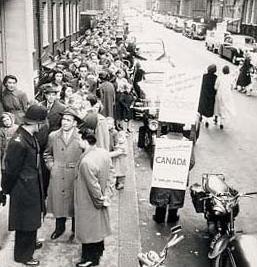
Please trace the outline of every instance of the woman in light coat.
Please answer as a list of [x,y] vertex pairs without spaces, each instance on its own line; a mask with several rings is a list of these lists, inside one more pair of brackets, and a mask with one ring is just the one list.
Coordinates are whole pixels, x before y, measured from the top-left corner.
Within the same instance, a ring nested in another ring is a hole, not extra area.
[[231,88],[232,90],[232,78],[230,74],[230,71],[228,66],[224,66],[222,70],[222,74],[217,78],[215,85],[215,89],[217,90],[215,102],[214,112],[216,116],[218,116],[220,123],[220,129],[224,129],[224,120],[230,118],[232,117],[230,116],[235,116],[235,111],[232,93]]
[[[81,157],[77,171],[78,175],[75,181],[74,187],[75,217],[75,232],[77,240],[82,243],[82,254],[81,261],[75,266],[95,266],[99,264],[100,257],[102,256],[104,248],[104,238],[111,234],[109,213],[105,203],[106,196],[104,192],[108,191],[108,186],[112,177],[112,167],[109,152],[96,146],[96,139],[94,134],[88,134],[88,130],[85,129],[82,135],[82,140],[81,145],[85,150]],[[86,265],[87,261],[89,265]]]

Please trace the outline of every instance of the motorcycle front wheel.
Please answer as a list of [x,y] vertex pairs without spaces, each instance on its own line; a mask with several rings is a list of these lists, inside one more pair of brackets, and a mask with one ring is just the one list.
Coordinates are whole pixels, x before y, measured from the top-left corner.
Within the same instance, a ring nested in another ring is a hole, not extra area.
[[213,258],[211,267],[240,267],[236,265],[235,260],[230,248],[228,247],[220,254],[214,259]]

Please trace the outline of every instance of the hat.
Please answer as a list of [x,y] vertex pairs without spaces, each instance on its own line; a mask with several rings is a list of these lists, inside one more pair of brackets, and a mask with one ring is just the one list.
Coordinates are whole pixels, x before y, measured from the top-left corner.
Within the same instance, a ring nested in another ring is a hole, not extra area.
[[81,133],[82,133],[88,129],[94,130],[96,129],[98,120],[97,113],[92,112],[88,112],[88,113],[83,120],[84,122],[79,126],[80,132]]
[[209,73],[215,73],[217,70],[217,68],[215,64],[212,64],[208,66],[207,71]]
[[24,117],[23,116],[24,124],[32,125],[35,124],[42,124],[46,122],[47,115],[47,111],[46,107],[36,104],[32,104],[27,110]]
[[70,107],[72,106],[68,107],[60,114],[65,115],[69,115],[73,116],[78,123],[81,123],[82,121],[82,120],[79,115],[77,111],[72,107]]
[[60,91],[56,88],[58,87],[53,87],[52,84],[49,83],[47,84],[42,85],[42,89],[44,94],[51,93],[56,93]]

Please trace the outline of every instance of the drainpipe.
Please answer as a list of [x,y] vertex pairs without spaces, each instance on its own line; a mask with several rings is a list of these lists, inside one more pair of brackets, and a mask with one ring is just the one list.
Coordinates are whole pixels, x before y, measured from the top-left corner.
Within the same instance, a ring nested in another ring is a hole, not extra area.
[[54,27],[58,26],[56,24],[55,26],[53,22],[54,22],[53,14],[54,16],[53,7],[53,0],[50,1],[51,7],[51,26],[52,42],[52,54],[54,59],[55,55],[55,52],[54,47],[55,49],[54,40]]
[[38,51],[38,62],[39,74],[39,78],[41,78],[42,72],[42,58],[41,41],[41,34],[40,11],[40,1],[36,0],[36,10],[37,26],[37,35]]

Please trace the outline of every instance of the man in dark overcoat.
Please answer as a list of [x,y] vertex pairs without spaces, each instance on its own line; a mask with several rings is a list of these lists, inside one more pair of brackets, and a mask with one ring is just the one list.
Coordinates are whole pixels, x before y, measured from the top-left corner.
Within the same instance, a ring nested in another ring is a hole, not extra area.
[[207,73],[203,75],[202,82],[201,91],[200,95],[198,111],[200,115],[206,117],[205,126],[208,127],[209,125],[208,118],[212,117],[214,114],[214,108],[216,92],[215,88],[214,88],[217,77],[216,73],[215,75],[216,69],[217,71],[216,65],[213,64],[207,67]]
[[[43,152],[46,148],[47,144],[48,136],[52,131],[54,131],[58,130],[61,126],[62,113],[63,113],[66,107],[57,99],[57,94],[58,90],[55,88],[53,88],[51,84],[45,84],[43,86],[44,98],[46,99],[39,104],[47,108],[47,123],[40,129],[39,133],[37,133],[38,140],[40,144],[41,150],[41,158],[43,161]],[[43,163],[42,170],[43,174],[44,188],[45,195],[46,197],[47,193],[49,183],[50,175],[49,171],[46,167],[44,161]]]
[[17,130],[9,142],[6,154],[5,164],[6,170],[6,174],[2,179],[2,188],[5,193],[10,195],[9,226],[9,231],[15,231],[14,260],[17,262],[25,264],[28,266],[35,266],[39,265],[39,261],[33,258],[34,251],[36,248],[37,229],[41,227],[41,219],[42,213],[45,213],[44,198],[42,175],[41,171],[40,150],[39,144],[34,134],[38,131],[45,121],[47,116],[47,112],[46,108],[39,105],[32,105],[27,110],[24,117],[24,123]]

